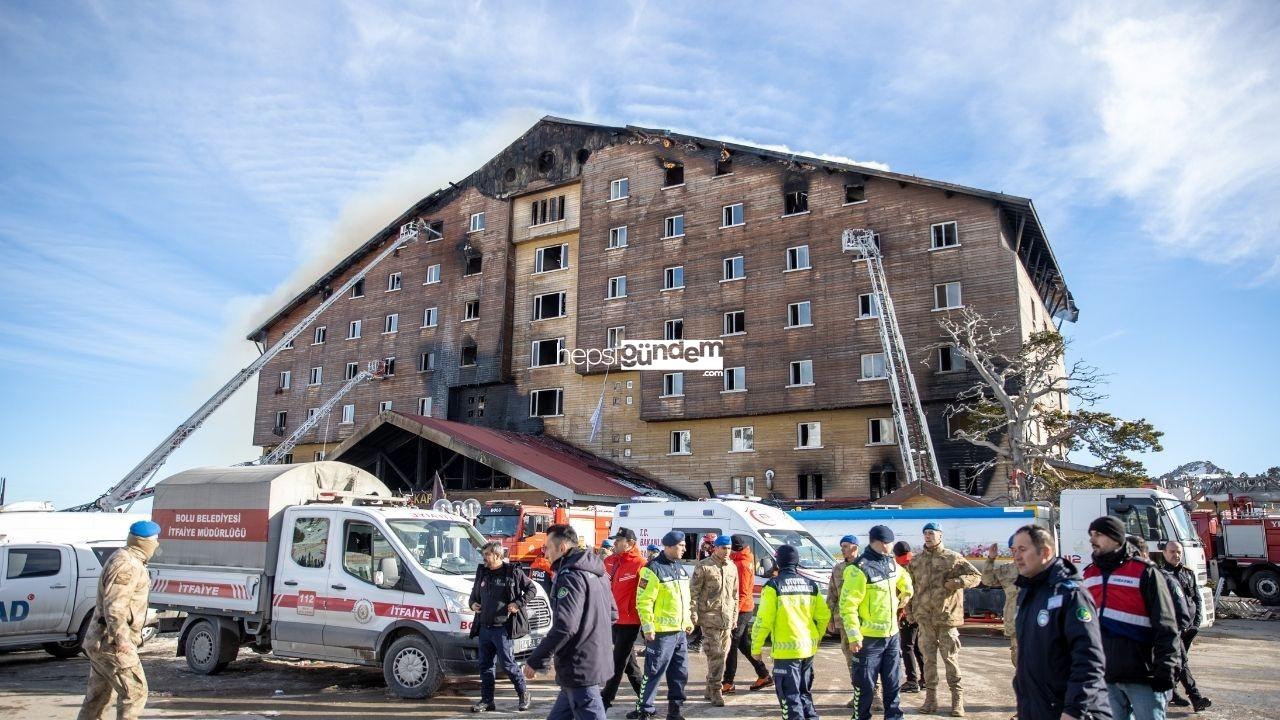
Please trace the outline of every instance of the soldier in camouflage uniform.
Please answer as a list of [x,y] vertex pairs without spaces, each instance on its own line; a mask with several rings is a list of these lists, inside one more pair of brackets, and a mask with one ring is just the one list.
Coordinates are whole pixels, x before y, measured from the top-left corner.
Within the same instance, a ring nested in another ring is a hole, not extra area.
[[158,547],[159,524],[149,521],[138,521],[131,526],[125,547],[110,556],[100,575],[96,605],[83,645],[90,667],[89,685],[77,720],[102,720],[110,706],[115,702],[119,720],[134,720],[140,716],[147,699],[148,689],[138,652],[147,613],[150,582],[146,565]]
[[[1003,588],[1005,601],[1002,614],[1004,635],[1010,640],[1010,653],[1011,661],[1016,668],[1017,648],[1016,621],[1017,602],[1019,589],[1015,582],[1019,575],[1016,565],[1012,562],[997,565],[998,547],[994,542],[990,547],[982,571],[982,584]],[[1011,549],[1013,539],[1012,535],[1009,542]]]
[[[833,567],[830,581],[827,588],[826,602],[831,612],[831,619],[829,631],[834,631],[839,635],[841,647],[847,666],[851,665],[853,654],[850,648],[847,635],[844,631],[839,609],[839,600],[845,574],[845,568],[854,562],[858,558],[860,551],[858,539],[855,535],[850,534],[842,537],[839,544],[841,552],[841,559]],[[857,704],[857,699],[856,695],[846,703],[846,707],[855,708]]]
[[732,541],[728,536],[721,535],[716,538],[710,555],[696,564],[690,584],[693,622],[702,630],[702,649],[707,658],[706,697],[713,706],[722,707],[724,702],[722,685],[732,632],[737,622],[739,595],[737,567],[728,557]]
[[937,712],[938,666],[939,654],[945,667],[952,698],[951,716],[962,718],[965,714],[958,657],[960,646],[958,627],[963,624],[964,608],[964,590],[979,585],[981,574],[962,555],[943,547],[941,527],[931,522],[924,526],[925,549],[914,557],[909,566],[915,592],[908,606],[908,619],[919,624],[920,644],[924,657],[924,681],[927,696],[920,710],[928,715]]

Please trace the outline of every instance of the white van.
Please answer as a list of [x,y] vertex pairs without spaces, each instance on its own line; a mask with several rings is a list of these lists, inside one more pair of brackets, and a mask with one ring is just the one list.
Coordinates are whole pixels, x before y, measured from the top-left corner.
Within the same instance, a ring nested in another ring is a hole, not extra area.
[[701,539],[706,534],[727,535],[738,538],[751,549],[756,559],[756,588],[764,585],[774,568],[774,552],[783,545],[791,545],[798,550],[800,558],[799,573],[825,586],[829,581],[835,561],[829,552],[798,522],[781,509],[746,500],[720,498],[696,501],[640,501],[619,505],[612,524],[612,534],[623,526],[635,532],[642,552],[649,545],[661,545],[661,538],[673,529],[685,534],[685,560],[690,563],[696,562]]

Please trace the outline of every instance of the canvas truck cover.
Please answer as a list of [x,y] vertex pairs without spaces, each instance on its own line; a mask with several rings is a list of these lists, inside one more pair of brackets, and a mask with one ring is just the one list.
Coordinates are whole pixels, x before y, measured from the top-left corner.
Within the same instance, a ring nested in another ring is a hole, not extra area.
[[198,468],[182,472],[157,483],[153,502],[152,519],[161,526],[160,553],[156,560],[159,564],[193,567],[241,568],[274,575],[284,511],[288,506],[315,501],[323,491],[343,491],[366,495],[393,496],[392,491],[372,474],[342,462],[323,461],[303,464]]

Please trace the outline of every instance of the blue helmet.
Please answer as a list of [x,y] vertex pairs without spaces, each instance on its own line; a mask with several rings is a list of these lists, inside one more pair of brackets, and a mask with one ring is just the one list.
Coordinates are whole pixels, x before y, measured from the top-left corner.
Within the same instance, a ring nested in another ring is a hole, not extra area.
[[158,536],[162,528],[155,522],[148,520],[141,520],[132,524],[129,528],[129,534],[142,538],[149,538]]

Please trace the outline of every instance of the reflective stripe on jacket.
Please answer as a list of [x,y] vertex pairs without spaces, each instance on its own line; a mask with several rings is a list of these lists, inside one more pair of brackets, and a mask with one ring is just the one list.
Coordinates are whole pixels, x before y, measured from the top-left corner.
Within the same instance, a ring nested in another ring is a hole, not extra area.
[[681,632],[692,628],[689,576],[681,562],[669,560],[663,552],[641,569],[636,596],[636,608],[642,632],[649,633]]
[[899,631],[898,608],[913,596],[913,587],[910,575],[889,557],[867,548],[859,558],[846,566],[839,602],[840,613],[845,634],[850,643],[859,641],[864,637],[883,638],[892,636]]
[[767,640],[771,647],[771,656],[776,660],[806,659],[815,655],[830,618],[830,612],[816,583],[791,571],[784,571],[764,585],[751,632],[751,651],[754,656],[760,654]]

